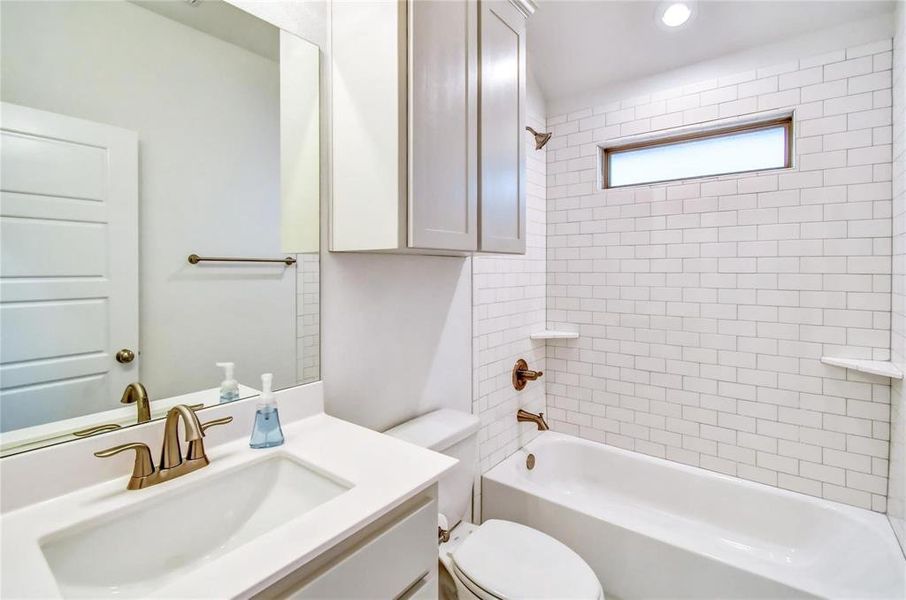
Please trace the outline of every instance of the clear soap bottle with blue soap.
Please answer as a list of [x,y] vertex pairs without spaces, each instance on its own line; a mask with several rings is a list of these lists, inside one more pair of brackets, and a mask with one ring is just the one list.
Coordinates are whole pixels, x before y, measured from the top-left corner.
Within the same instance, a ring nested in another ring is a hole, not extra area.
[[254,424],[249,444],[251,448],[258,449],[278,446],[284,444],[284,436],[281,428],[276,400],[272,390],[272,374],[268,373],[261,376],[262,390],[258,401]]

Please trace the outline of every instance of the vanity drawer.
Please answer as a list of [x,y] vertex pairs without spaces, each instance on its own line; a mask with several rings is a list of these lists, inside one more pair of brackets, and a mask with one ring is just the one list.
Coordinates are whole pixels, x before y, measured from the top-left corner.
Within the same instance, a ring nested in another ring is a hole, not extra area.
[[431,575],[426,575],[396,600],[435,600],[439,597],[438,586],[438,577]]
[[437,516],[437,502],[430,494],[418,497],[415,503],[405,505],[402,512],[396,512],[381,520],[378,526],[349,544],[344,543],[338,553],[332,552],[313,571],[305,567],[296,575],[292,575],[261,595],[269,598],[316,599],[364,599],[409,597],[414,593],[416,598],[436,598],[437,542],[436,538]]

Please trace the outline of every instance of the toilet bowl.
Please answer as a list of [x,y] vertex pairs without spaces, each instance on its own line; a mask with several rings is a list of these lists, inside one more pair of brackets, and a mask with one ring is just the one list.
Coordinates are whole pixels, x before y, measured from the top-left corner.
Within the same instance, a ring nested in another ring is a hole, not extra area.
[[438,494],[439,522],[442,529],[447,522],[458,524],[450,530],[449,540],[439,545],[439,561],[454,583],[459,600],[562,599],[605,600],[602,587],[593,571],[581,557],[564,544],[544,533],[521,524],[502,520],[489,520],[478,526],[462,520],[468,509],[476,467],[478,418],[472,415],[448,409],[441,409],[414,419],[385,432],[389,435],[457,458],[460,462],[440,480]]

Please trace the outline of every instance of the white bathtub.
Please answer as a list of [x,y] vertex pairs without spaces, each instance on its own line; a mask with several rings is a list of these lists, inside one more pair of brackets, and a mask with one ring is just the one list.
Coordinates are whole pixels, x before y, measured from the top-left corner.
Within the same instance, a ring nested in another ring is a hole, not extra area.
[[501,518],[523,523],[556,537],[577,551],[594,569],[609,598],[766,598],[817,597],[906,599],[906,562],[884,515],[722,475],[553,432],[545,432],[524,448],[537,458],[533,471],[525,467],[526,452],[518,452],[482,476],[482,519]]

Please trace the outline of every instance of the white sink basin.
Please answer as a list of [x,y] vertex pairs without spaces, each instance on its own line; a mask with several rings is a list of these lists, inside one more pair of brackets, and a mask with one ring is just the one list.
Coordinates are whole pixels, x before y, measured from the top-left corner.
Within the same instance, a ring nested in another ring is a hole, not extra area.
[[[318,473],[286,455],[272,454],[265,459],[200,480],[195,484],[150,498],[118,512],[75,525],[41,540],[40,546],[63,597],[130,597],[152,595],[154,590],[198,567],[241,546],[345,492],[350,486]],[[144,490],[128,493],[142,494]]]

